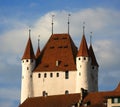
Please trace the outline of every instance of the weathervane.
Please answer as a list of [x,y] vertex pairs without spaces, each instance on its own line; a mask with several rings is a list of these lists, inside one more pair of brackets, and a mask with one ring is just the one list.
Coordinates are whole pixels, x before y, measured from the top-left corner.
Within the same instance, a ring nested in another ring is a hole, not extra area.
[[68,35],[69,33],[69,28],[70,30],[69,26],[70,22],[70,18],[71,14],[68,14]]
[[85,28],[85,22],[83,22],[83,35],[85,34],[85,30],[84,32]]
[[55,15],[52,15],[52,24],[51,22],[52,26],[52,35],[53,33],[53,23],[54,25],[53,19]]
[[29,27],[29,38],[31,34],[31,29]]
[[90,45],[92,45],[92,32],[90,32]]
[[38,48],[40,45],[40,35],[38,35]]

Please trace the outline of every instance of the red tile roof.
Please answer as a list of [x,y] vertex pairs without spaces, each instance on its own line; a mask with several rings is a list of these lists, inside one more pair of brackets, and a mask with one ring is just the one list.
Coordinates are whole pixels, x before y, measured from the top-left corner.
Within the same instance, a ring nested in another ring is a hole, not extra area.
[[[41,52],[40,57],[36,60],[40,60],[38,62],[38,66],[36,67],[35,72],[38,71],[63,71],[70,70],[68,71],[75,70],[76,70],[76,57],[78,50],[77,52],[77,48],[71,38],[70,35],[66,34],[52,34],[50,38],[45,46]],[[55,64],[58,63],[58,65]]]
[[35,59],[35,57],[32,44],[30,36],[29,38],[25,49],[22,59]]
[[90,106],[88,107],[104,107],[105,105],[103,104],[107,102],[107,98],[112,97],[120,97],[120,83],[116,89],[112,91],[100,92],[91,92],[87,95],[83,101],[83,105],[88,102],[90,102]]
[[53,96],[39,97],[29,98],[25,100],[26,101],[22,103],[19,107],[72,107],[70,106],[74,105],[79,102],[80,96],[80,94],[68,94],[66,95],[59,95]]
[[92,65],[99,66],[96,59],[92,46],[93,45],[90,45],[89,50],[89,54],[92,60]]
[[85,35],[83,35],[80,46],[77,56],[83,56],[88,57],[89,55],[88,47],[87,44],[86,40]]

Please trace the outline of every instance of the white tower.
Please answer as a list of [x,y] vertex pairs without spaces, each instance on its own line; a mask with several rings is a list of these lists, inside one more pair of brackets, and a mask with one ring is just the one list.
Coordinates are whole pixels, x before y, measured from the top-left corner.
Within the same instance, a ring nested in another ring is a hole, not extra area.
[[23,55],[22,60],[22,77],[21,92],[21,102],[22,104],[25,100],[26,99],[29,97],[32,97],[33,92],[32,91],[32,71],[34,70],[36,61],[35,62],[35,57],[33,49],[31,40],[30,35],[30,29],[29,32],[29,38],[27,43],[26,48]]
[[80,92],[81,88],[83,88],[89,91],[90,91],[90,86],[89,82],[90,74],[89,76],[90,66],[90,61],[88,48],[86,40],[84,33],[81,41],[80,48],[79,48],[76,60],[77,72],[77,87],[76,85],[77,89],[77,90],[75,91]]

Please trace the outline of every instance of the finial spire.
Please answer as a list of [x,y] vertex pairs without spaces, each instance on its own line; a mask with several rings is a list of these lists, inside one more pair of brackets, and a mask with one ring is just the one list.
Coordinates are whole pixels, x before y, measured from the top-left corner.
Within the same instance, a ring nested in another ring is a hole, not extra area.
[[29,38],[31,34],[31,29],[29,27]]
[[40,35],[38,35],[38,47],[40,47]]
[[71,14],[68,14],[68,33],[69,35],[69,30],[70,28],[69,29],[70,25],[69,27],[70,23],[70,18]]
[[92,45],[92,32],[90,32],[90,45]]
[[53,33],[53,23],[54,25],[53,19],[55,15],[52,15],[52,24],[51,22],[52,26],[52,35]]
[[85,22],[83,22],[83,36],[85,33]]

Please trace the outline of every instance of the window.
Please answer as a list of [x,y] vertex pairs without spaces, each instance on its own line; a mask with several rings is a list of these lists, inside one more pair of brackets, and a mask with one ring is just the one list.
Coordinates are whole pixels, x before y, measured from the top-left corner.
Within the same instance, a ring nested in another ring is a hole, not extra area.
[[33,58],[31,61],[32,64],[33,60]]
[[53,77],[53,73],[50,73],[50,77]]
[[41,76],[40,72],[38,75],[38,78],[42,77]]
[[46,72],[44,75],[44,78],[48,77],[47,76]]
[[42,95],[43,93],[43,96],[48,96],[48,92],[47,94],[46,91],[43,91]]
[[28,62],[28,60],[25,61]]
[[69,79],[69,71],[65,71],[65,79]]
[[95,69],[94,65],[93,67],[92,65],[92,69]]
[[78,59],[81,60],[81,58]]
[[69,94],[69,91],[67,90],[66,89],[65,94]]
[[112,98],[112,103],[120,103],[120,97],[118,98]]
[[45,90],[44,92],[43,90],[43,96],[47,95],[46,94]]
[[86,57],[84,57],[84,60],[86,60]]
[[29,70],[29,67],[27,67],[27,70]]
[[58,74],[57,72],[56,77],[59,77],[59,73]]

